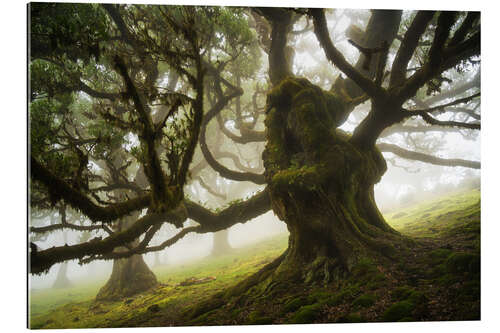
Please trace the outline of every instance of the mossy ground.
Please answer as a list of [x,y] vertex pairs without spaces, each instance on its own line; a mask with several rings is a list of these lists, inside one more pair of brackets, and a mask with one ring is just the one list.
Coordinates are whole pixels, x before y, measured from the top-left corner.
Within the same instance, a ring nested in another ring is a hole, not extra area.
[[[42,290],[31,294],[31,328],[101,327],[245,324],[404,321],[453,320],[480,320],[480,190],[466,190],[385,214],[387,221],[397,230],[416,239],[416,246],[394,263],[384,265],[368,260],[360,261],[349,278],[326,285],[306,286],[292,284],[271,286],[263,293],[257,296],[250,291],[243,295],[230,296],[226,293],[229,288],[256,272],[283,252],[287,243],[287,236],[283,235],[233,252],[227,256],[214,257],[180,266],[163,266],[153,270],[161,283],[158,288],[117,302],[94,302],[94,296],[105,281],[97,281],[60,290]],[[180,287],[178,283],[192,276],[200,278],[214,275],[217,279],[210,283]]]

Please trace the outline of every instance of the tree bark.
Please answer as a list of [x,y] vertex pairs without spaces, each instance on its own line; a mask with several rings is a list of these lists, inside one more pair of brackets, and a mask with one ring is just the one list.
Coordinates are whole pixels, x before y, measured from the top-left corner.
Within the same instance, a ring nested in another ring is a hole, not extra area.
[[333,93],[322,90],[305,79],[298,79],[289,77],[274,88],[268,96],[268,113],[266,121],[268,143],[263,156],[272,208],[279,218],[285,222],[290,233],[288,251],[273,274],[273,279],[283,280],[298,279],[307,283],[319,281],[327,282],[348,274],[354,265],[364,258],[377,260],[383,257],[390,257],[401,243],[402,237],[385,222],[374,201],[373,188],[386,170],[386,163],[379,150],[374,147],[358,146],[351,143],[348,135],[339,130],[335,130],[335,112],[342,112],[346,102]]
[[[113,266],[111,276],[103,287],[99,291],[96,297],[96,301],[112,301],[117,300],[137,294],[156,286],[158,282],[153,272],[149,269],[142,256],[137,254],[126,258],[113,260]],[[122,222],[123,224],[121,227],[125,228],[130,227],[138,217],[138,214],[134,214]],[[139,242],[136,240],[128,244],[135,247]],[[126,250],[124,247],[119,250]],[[120,224],[116,227],[120,228]]]
[[157,285],[158,282],[154,274],[145,263],[141,255],[134,255],[128,258],[114,260],[112,274],[107,282],[99,291],[96,297],[96,300],[101,301],[109,301],[118,300],[123,298],[132,296],[138,293],[143,292]]

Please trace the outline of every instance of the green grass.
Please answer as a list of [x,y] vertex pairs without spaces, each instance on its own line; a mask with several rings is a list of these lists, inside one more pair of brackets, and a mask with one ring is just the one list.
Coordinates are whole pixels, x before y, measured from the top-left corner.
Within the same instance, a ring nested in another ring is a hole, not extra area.
[[77,281],[77,284],[73,287],[61,289],[41,289],[30,291],[30,314],[33,316],[38,316],[54,310],[64,304],[73,303],[78,303],[88,301],[94,298],[100,287],[104,285],[105,280],[94,280],[90,282],[85,282]]
[[404,234],[415,237],[440,237],[455,233],[460,233],[464,231],[476,232],[479,234],[480,197],[480,192],[478,188],[473,190],[459,191],[443,197],[422,202],[414,206],[398,209],[384,215],[388,223],[397,230]]
[[[206,303],[206,310],[199,313],[190,324],[218,323],[223,317],[225,323],[256,324],[283,323],[306,323],[324,319],[333,322],[340,322],[417,320],[427,315],[427,296],[450,297],[443,302],[443,307],[453,306],[464,311],[453,317],[429,317],[434,320],[453,320],[475,319],[479,306],[479,277],[480,194],[478,190],[469,190],[455,193],[385,214],[388,223],[403,234],[427,239],[435,244],[425,253],[420,253],[415,260],[399,264],[402,270],[408,274],[408,280],[395,281],[382,273],[373,262],[367,260],[359,262],[353,269],[352,275],[340,289],[320,289],[290,294],[282,299],[273,299],[266,301],[276,305],[275,311],[265,307],[247,307],[242,303],[225,305],[219,298],[215,307],[213,296],[220,294],[237,283],[248,277],[273,260],[285,250],[288,236],[284,234],[234,251],[226,256],[209,257],[180,265],[164,265],[153,269],[161,284],[158,288],[121,301],[97,303],[93,300],[104,280],[76,284],[70,288],[58,290],[47,289],[30,292],[30,323],[32,328],[76,328],[138,326],[166,326],[171,322],[178,325],[180,316],[185,310],[197,308]],[[179,287],[179,283],[190,277],[201,278],[215,275],[217,280],[204,284]],[[443,242],[453,245],[453,249],[440,246]],[[450,289],[449,285],[457,285],[455,289]],[[415,281],[421,281],[422,285],[418,286]]]
[[[136,317],[148,318],[152,311],[147,309],[156,303],[160,310],[170,307],[177,310],[183,309],[195,302],[206,299],[254,273],[281,254],[286,249],[288,236],[284,234],[271,239],[235,250],[228,255],[197,260],[182,265],[172,266],[168,265],[152,268],[161,284],[156,290],[128,298],[124,301],[95,303],[94,299],[99,289],[105,282],[104,280],[78,284],[74,287],[58,290],[50,289],[38,290],[30,293],[30,323],[32,328],[73,328],[106,327],[118,326]],[[206,277],[215,276],[216,280],[210,283],[187,286],[177,286],[180,282],[190,277]]]

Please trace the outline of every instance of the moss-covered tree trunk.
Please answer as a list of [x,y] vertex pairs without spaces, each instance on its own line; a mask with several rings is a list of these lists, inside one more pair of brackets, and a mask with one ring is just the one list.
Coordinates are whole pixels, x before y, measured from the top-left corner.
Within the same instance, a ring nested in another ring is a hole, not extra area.
[[334,92],[326,92],[306,80],[289,77],[283,80],[268,94],[267,137],[268,141],[263,155],[273,210],[287,225],[290,235],[287,253],[273,273],[274,278],[289,280],[291,278],[306,281],[330,281],[349,272],[360,259],[368,257],[374,259],[391,255],[399,244],[400,237],[384,220],[375,204],[373,188],[386,170],[385,160],[375,147],[361,147],[352,143],[349,136],[336,128],[336,116],[343,113],[350,102]]

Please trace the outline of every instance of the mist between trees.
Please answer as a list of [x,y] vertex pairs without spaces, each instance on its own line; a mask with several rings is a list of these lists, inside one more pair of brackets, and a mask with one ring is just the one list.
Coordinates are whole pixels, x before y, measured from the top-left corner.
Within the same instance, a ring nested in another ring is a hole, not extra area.
[[[70,261],[69,279],[88,274],[112,275],[107,285],[124,278],[127,262],[138,257],[137,274],[149,274],[147,265],[172,264],[211,255],[215,234],[223,232],[227,250],[283,232],[290,233],[289,248],[271,274],[276,281],[292,278],[305,283],[320,279],[334,279],[347,274],[360,258],[385,256],[405,243],[385,221],[381,212],[462,186],[479,186],[480,83],[480,13],[456,12],[207,7],[33,3],[30,7],[29,115],[30,123],[30,273],[33,287],[50,286],[61,263]],[[141,290],[111,290],[105,286],[99,294],[104,298]],[[149,288],[158,282],[151,275],[141,288]]]

